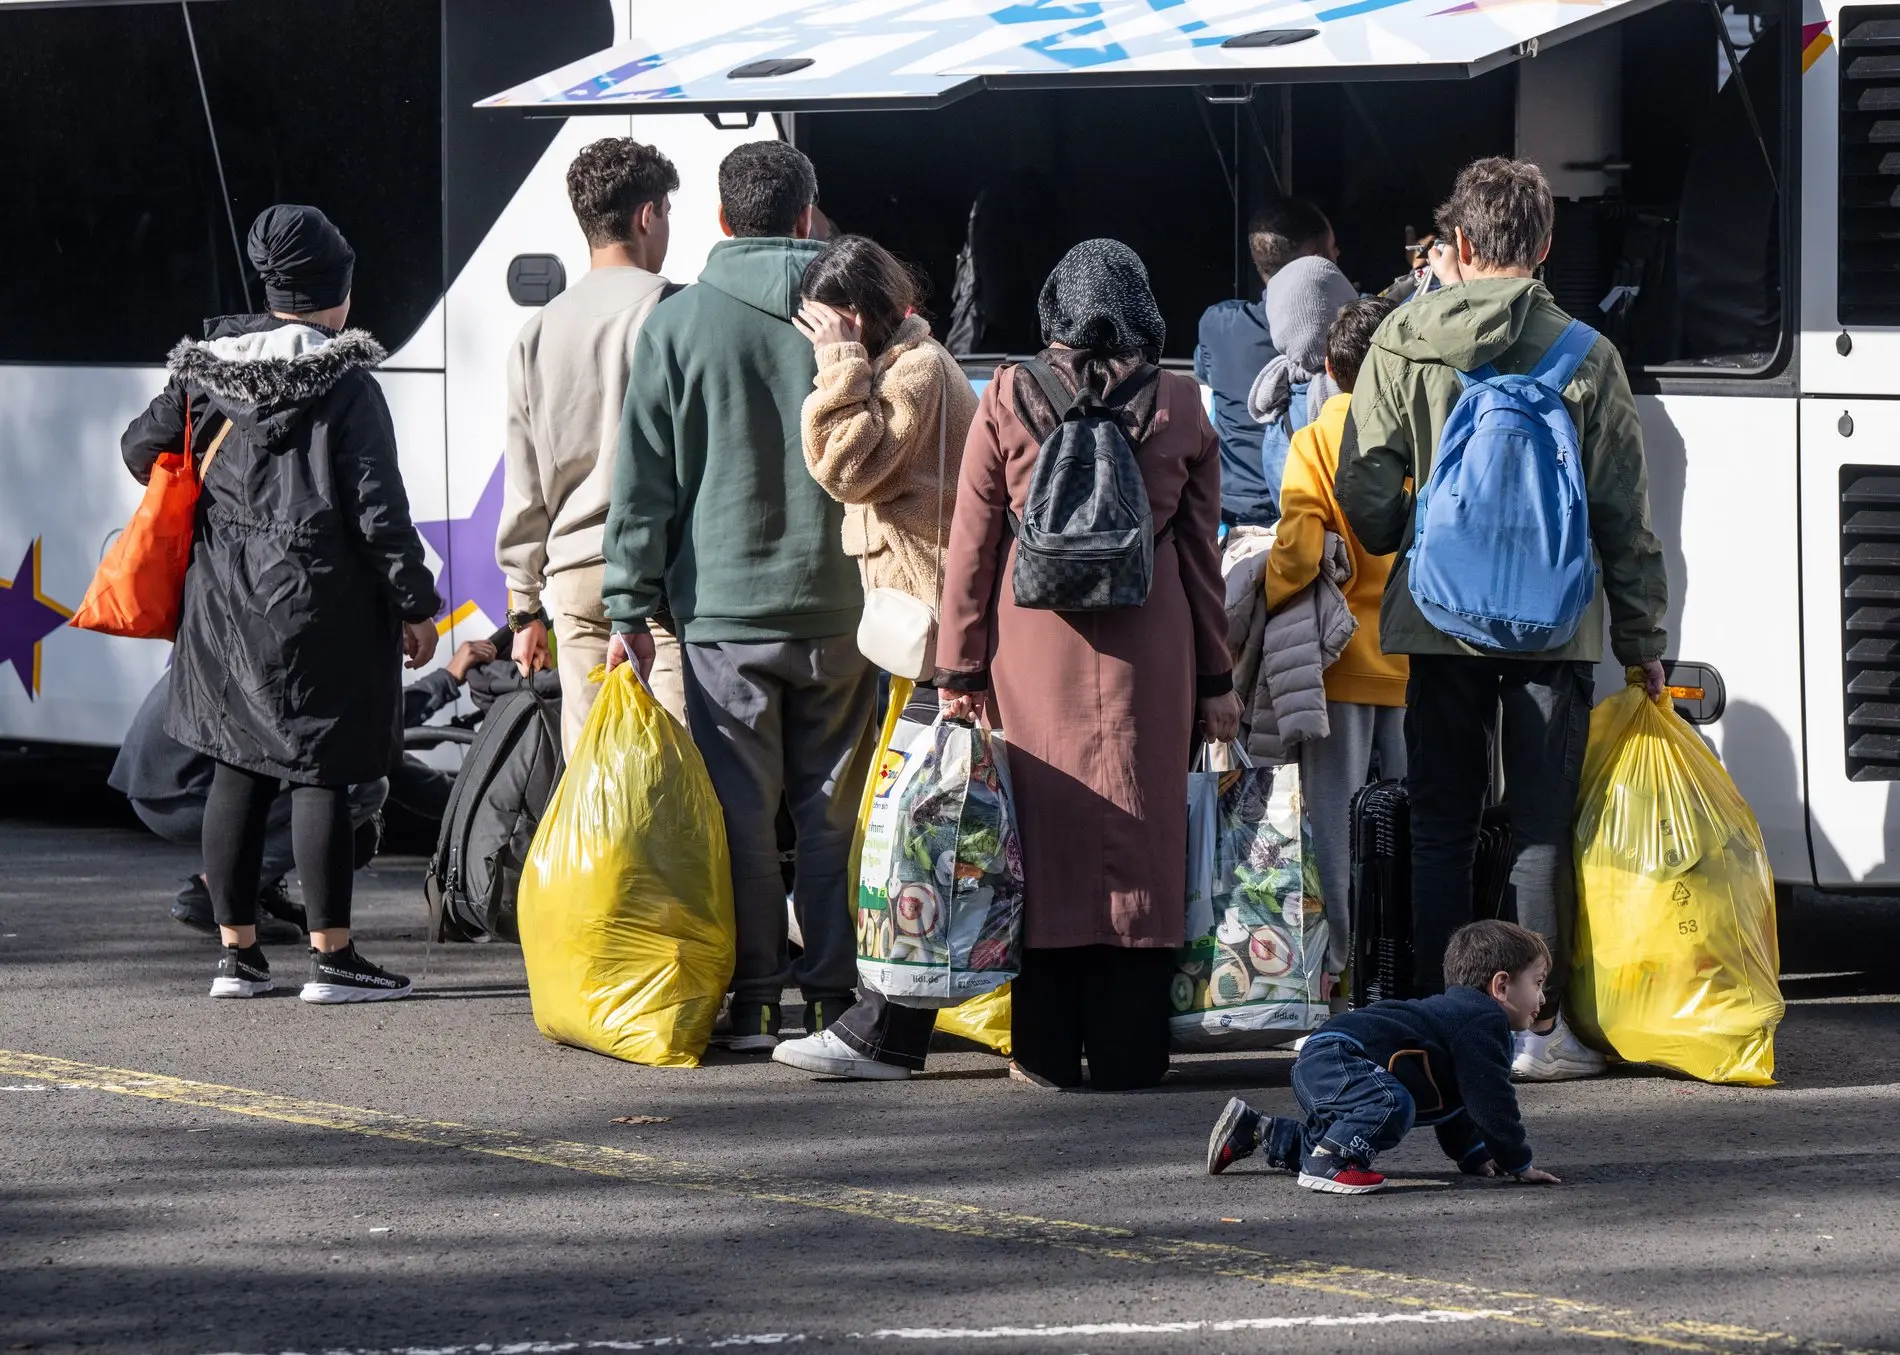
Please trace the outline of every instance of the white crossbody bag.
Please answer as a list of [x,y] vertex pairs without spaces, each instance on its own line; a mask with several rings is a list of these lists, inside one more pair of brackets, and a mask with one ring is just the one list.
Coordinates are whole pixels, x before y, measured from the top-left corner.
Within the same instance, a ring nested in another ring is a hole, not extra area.
[[[880,587],[865,589],[865,603],[856,639],[859,650],[868,660],[894,676],[920,681],[934,675],[938,624],[938,608],[900,589]],[[936,535],[935,554],[937,574],[941,580],[943,564],[943,498],[945,485],[947,422],[947,387],[940,389]]]

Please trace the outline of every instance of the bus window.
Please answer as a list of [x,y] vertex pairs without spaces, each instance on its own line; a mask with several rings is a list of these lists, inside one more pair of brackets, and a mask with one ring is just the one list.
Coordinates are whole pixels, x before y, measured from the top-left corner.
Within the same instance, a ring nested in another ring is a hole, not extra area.
[[1587,220],[1594,231],[1595,270],[1577,269],[1580,286],[1559,299],[1614,337],[1632,367],[1743,374],[1768,372],[1788,345],[1789,315],[1784,280],[1787,202],[1781,190],[1797,25],[1787,18],[1782,0],[1737,0],[1722,9],[1720,30],[1711,6],[1699,0],[1674,0],[1622,24],[1623,157],[1619,190],[1604,199],[1560,207],[1557,251],[1563,250],[1565,221]]
[[[1231,176],[1240,175],[1243,196],[1266,175],[1257,133],[1241,109],[1205,105],[1195,90],[1179,87],[1044,91],[990,91],[937,111],[805,113],[794,119],[794,140],[815,162],[822,206],[840,231],[867,233],[929,273],[930,311],[939,336],[955,331],[955,351],[973,358],[1032,353],[1041,347],[1036,302],[1043,280],[1069,246],[1092,235],[1119,238],[1142,255],[1168,328],[1165,357],[1182,362],[1192,357],[1201,310],[1216,300],[1259,292],[1241,247]],[[958,304],[959,257],[965,250],[963,305]]]
[[0,17],[0,123],[7,131],[8,208],[0,214],[0,251],[9,275],[0,290],[0,360],[62,362],[158,362],[181,335],[196,328],[197,317],[244,306],[180,13],[175,7],[139,6],[25,11]]
[[[0,219],[0,256],[9,260],[9,285],[0,291],[0,361],[154,364],[205,316],[262,307],[257,281],[237,261],[182,10],[172,6],[106,6],[8,13],[0,37],[0,126],[7,127],[12,202]],[[440,10],[437,0],[346,0],[319,6],[296,0],[255,0],[247,4],[192,6],[191,21],[239,236],[259,210],[277,200],[317,204],[338,223],[359,254],[353,319],[393,350],[418,327],[442,292]]]

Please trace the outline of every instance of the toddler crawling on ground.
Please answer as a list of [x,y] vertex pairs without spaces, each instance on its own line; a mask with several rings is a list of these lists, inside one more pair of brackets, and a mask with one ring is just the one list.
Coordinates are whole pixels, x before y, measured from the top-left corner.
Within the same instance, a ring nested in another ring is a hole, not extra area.
[[1293,1068],[1291,1083],[1306,1119],[1263,1116],[1238,1097],[1230,1100],[1211,1131],[1206,1168],[1213,1175],[1262,1148],[1269,1167],[1297,1172],[1300,1187],[1331,1193],[1366,1194],[1382,1189],[1386,1178],[1372,1168],[1376,1155],[1396,1146],[1416,1124],[1433,1126],[1444,1150],[1466,1175],[1508,1175],[1525,1182],[1558,1184],[1559,1178],[1534,1166],[1511,1082],[1512,1032],[1529,1028],[1539,1012],[1551,957],[1541,936],[1513,923],[1480,920],[1453,934],[1444,958],[1445,993],[1418,1000],[1381,1002],[1334,1017],[1308,1038]]

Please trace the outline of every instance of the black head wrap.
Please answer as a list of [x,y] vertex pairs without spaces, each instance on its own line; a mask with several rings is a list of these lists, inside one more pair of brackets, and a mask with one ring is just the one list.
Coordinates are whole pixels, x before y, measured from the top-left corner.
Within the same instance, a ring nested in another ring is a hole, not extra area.
[[1080,242],[1067,253],[1044,284],[1039,297],[1038,309],[1044,343],[1064,345],[1102,355],[1138,352],[1150,362],[1158,361],[1167,331],[1150,287],[1148,275],[1137,253],[1117,240],[1098,238]]
[[[1044,342],[1053,346],[1040,355],[1072,393],[1086,386],[1102,397],[1112,392],[1133,392],[1113,402],[1125,431],[1139,445],[1159,427],[1160,383],[1154,379],[1138,382],[1132,379],[1158,360],[1167,333],[1140,257],[1124,243],[1099,237],[1077,244],[1062,259],[1041,289],[1038,306]],[[1047,436],[1061,417],[1037,382],[1022,378],[1013,383],[1016,414],[1038,442]]]
[[346,239],[320,210],[309,206],[280,204],[266,209],[254,222],[247,244],[248,257],[264,283],[268,307],[275,312],[300,313],[325,310],[341,304],[350,295],[355,255]]

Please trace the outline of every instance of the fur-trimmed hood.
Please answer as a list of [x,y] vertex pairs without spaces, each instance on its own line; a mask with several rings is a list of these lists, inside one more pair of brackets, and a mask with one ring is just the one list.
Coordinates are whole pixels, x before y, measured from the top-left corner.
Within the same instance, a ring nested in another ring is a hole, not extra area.
[[214,324],[211,338],[181,340],[168,357],[168,372],[188,388],[202,393],[240,429],[264,444],[277,442],[307,409],[353,371],[376,366],[387,357],[384,348],[365,330],[334,331],[269,317],[236,317]]

